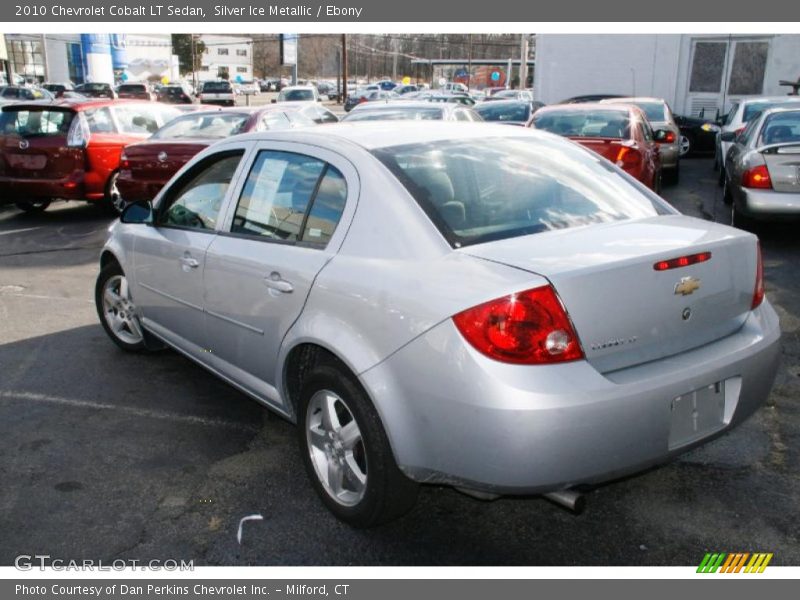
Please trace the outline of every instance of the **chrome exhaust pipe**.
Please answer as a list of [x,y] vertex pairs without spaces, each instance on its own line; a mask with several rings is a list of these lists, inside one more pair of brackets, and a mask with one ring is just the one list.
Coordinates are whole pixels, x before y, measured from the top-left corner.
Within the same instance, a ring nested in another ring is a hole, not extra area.
[[586,500],[584,495],[571,490],[563,490],[559,491],[543,494],[544,498],[569,510],[578,515],[584,511],[586,504]]

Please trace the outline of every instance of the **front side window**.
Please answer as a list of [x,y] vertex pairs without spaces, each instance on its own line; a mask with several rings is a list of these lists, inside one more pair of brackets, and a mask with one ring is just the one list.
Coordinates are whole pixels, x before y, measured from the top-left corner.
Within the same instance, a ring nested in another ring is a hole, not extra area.
[[244,187],[231,226],[231,232],[275,241],[302,242],[318,245],[326,244],[335,229],[343,210],[346,197],[346,184],[340,172],[332,166],[318,159],[295,153],[272,151],[261,151],[257,156]]
[[608,162],[591,152],[557,138],[510,136],[459,140],[442,140],[426,143],[387,147],[372,151],[406,188],[453,247],[457,247],[553,230],[628,219],[643,218],[669,213],[669,209],[655,196],[640,190]]
[[158,225],[197,230],[214,230],[226,194],[243,153],[237,150],[212,157],[201,163],[170,190],[165,197],[166,205],[159,209]]

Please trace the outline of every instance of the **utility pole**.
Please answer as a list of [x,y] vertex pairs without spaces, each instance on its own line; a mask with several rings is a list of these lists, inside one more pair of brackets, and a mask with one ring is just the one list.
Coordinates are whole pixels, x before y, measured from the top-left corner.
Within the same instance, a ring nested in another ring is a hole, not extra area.
[[340,102],[344,102],[347,96],[348,67],[347,45],[346,34],[342,34],[342,93],[340,98]]
[[193,32],[191,35],[191,43],[192,65],[192,76],[193,88],[197,93],[197,69],[196,46],[196,42],[195,35]]
[[468,91],[471,86],[471,81],[472,59],[472,35],[470,32],[469,36],[468,55],[468,65],[467,86]]
[[520,78],[519,89],[521,90],[527,88],[527,72],[528,50],[528,39],[527,34],[521,34],[521,59],[519,69],[519,80]]
[[392,38],[393,56],[392,80],[396,82],[397,80],[398,55],[399,49],[398,51],[399,41],[397,38]]

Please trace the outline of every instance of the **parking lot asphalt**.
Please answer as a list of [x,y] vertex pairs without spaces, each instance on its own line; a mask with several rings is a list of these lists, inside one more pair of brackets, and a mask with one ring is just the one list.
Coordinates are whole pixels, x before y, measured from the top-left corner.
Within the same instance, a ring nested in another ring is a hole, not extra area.
[[[783,332],[783,361],[770,401],[740,428],[660,468],[597,488],[588,495],[586,511],[578,517],[536,496],[480,501],[443,487],[424,486],[414,511],[398,521],[372,530],[353,530],[335,520],[317,498],[303,470],[292,426],[170,350],[147,356],[125,354],[111,343],[99,325],[92,300],[99,252],[111,218],[95,206],[57,203],[41,216],[24,215],[12,207],[0,207],[0,530],[0,565],[11,565],[19,554],[45,554],[66,560],[182,559],[205,565],[698,565],[705,552],[774,552],[773,565],[800,565],[798,449],[800,445],[800,271],[800,240],[791,226],[761,229],[768,297],[780,314]],[[727,219],[709,158],[683,161],[680,185],[665,188],[663,195],[683,212],[703,218]],[[240,518],[255,514],[264,519],[245,523],[241,546],[235,539]]]

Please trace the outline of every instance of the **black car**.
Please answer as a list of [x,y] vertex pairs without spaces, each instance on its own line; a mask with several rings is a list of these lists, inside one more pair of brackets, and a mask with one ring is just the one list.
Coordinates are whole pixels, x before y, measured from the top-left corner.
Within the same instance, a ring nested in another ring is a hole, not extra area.
[[682,157],[694,154],[707,153],[714,153],[716,148],[716,136],[720,128],[714,121],[697,117],[677,115],[673,115],[681,133],[680,148],[680,156]]
[[54,83],[46,82],[41,87],[52,93],[56,98],[62,98],[66,92],[70,92],[74,91],[74,86],[70,83]]
[[154,98],[153,97],[146,83],[123,83],[117,87],[117,93],[119,98],[126,99],[151,100]]
[[105,98],[116,99],[117,95],[112,86],[107,83],[86,83],[75,86],[74,91],[79,93],[87,97],[96,98]]
[[191,91],[180,85],[164,85],[159,88],[157,92],[157,100],[160,102],[176,104],[192,104],[194,100]]

